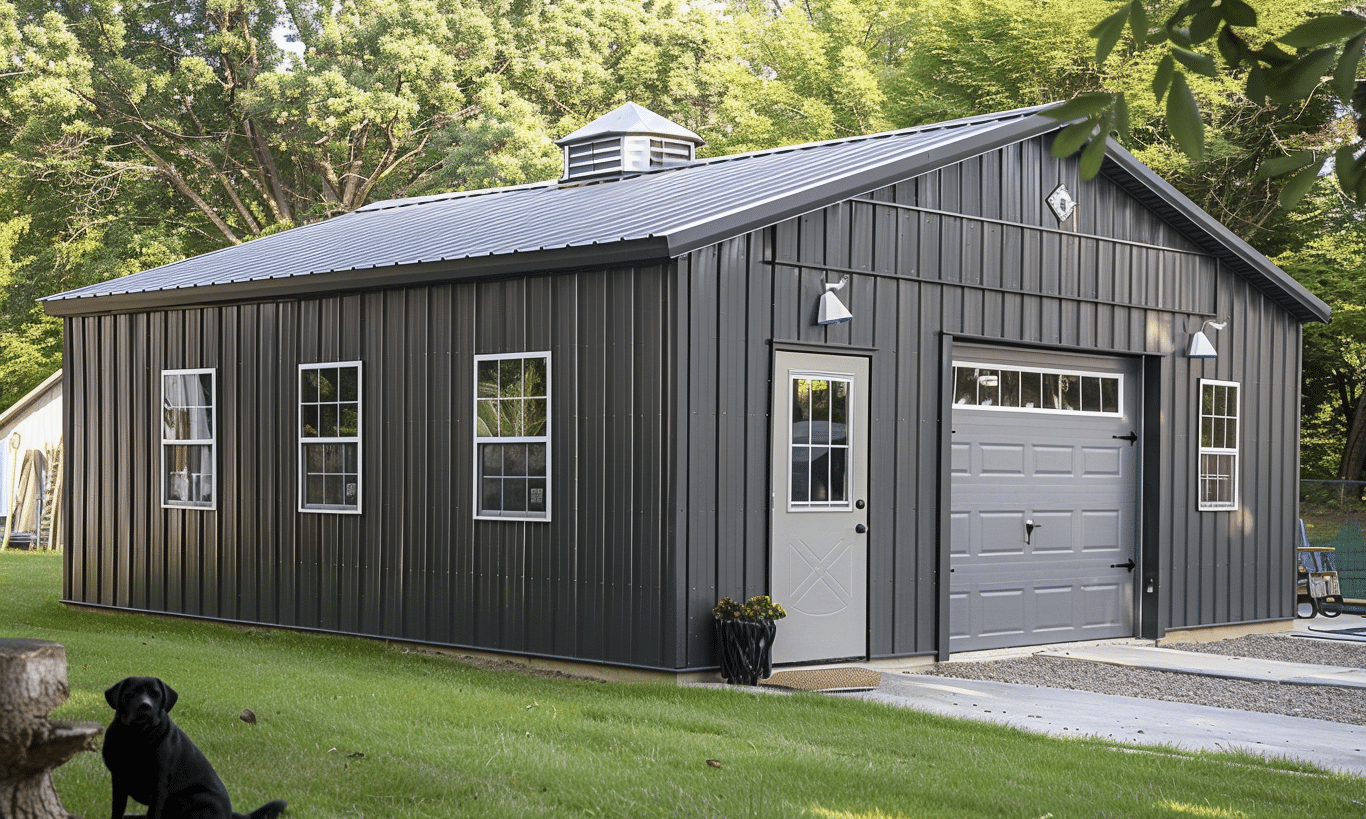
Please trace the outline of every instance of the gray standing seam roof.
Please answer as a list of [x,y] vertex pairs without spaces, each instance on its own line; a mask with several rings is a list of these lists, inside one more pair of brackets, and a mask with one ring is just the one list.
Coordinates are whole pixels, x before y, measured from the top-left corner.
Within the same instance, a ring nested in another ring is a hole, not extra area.
[[[141,272],[41,299],[50,315],[73,315],[268,298],[553,269],[661,261],[981,153],[1063,127],[1040,106],[887,133],[700,160],[690,164],[596,182],[544,183],[376,202],[350,213]],[[1301,319],[1327,320],[1327,306],[1254,251],[1231,254],[1241,263],[1259,268],[1255,280],[1282,290],[1283,302]],[[1233,235],[1196,207],[1192,218],[1217,235],[1219,245]],[[1159,179],[1162,198],[1184,197]]]

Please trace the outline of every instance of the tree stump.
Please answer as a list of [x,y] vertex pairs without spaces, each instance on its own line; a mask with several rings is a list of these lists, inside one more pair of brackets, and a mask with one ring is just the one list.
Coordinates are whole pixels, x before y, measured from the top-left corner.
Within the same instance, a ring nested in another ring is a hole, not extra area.
[[70,693],[65,650],[61,644],[29,639],[0,639],[0,819],[67,819],[71,816],[63,808],[53,785],[52,771],[80,752],[94,749],[94,741],[103,726],[93,722],[54,722],[48,719],[50,712],[65,702]]

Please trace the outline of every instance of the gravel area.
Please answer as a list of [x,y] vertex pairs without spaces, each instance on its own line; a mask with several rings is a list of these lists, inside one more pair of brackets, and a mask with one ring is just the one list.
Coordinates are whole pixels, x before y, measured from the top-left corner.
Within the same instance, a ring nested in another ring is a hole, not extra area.
[[[993,681],[1103,693],[1318,719],[1366,726],[1366,689],[1241,681],[1179,673],[1122,667],[1071,659],[1037,655],[1003,660],[942,663],[919,673],[964,679]],[[1253,635],[1209,643],[1164,644],[1160,647],[1222,655],[1359,668],[1366,668],[1366,645],[1274,635]]]

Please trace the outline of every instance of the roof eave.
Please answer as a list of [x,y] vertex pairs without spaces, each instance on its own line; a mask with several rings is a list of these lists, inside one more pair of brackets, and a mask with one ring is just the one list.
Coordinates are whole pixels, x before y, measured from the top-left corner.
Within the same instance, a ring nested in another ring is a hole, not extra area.
[[1265,291],[1269,291],[1276,301],[1303,322],[1316,321],[1327,324],[1331,319],[1331,308],[1283,270],[1145,165],[1111,138],[1102,173],[1132,194],[1136,193],[1135,186],[1148,195],[1137,197],[1165,218],[1178,224],[1184,222],[1209,236],[1215,254]]
[[667,241],[656,236],[609,243],[557,248],[376,268],[358,269],[179,288],[86,296],[50,297],[39,300],[48,315],[63,317],[112,314],[164,309],[178,309],[219,304],[285,300],[328,293],[379,289],[577,269],[657,264],[669,259]]

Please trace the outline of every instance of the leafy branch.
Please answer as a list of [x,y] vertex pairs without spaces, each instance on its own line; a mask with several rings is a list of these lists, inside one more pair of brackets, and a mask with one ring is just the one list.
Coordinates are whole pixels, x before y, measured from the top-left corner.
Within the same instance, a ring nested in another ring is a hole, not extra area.
[[[1253,104],[1286,106],[1305,101],[1326,88],[1354,118],[1360,134],[1366,114],[1366,89],[1357,79],[1357,69],[1366,50],[1366,19],[1350,12],[1313,16],[1281,35],[1255,48],[1246,33],[1257,29],[1258,13],[1243,0],[1187,0],[1160,26],[1152,27],[1141,0],[1130,0],[1088,32],[1096,42],[1095,62],[1102,66],[1128,31],[1132,50],[1154,47],[1166,49],[1152,77],[1151,90],[1157,103],[1165,105],[1167,127],[1178,148],[1194,162],[1205,156],[1205,126],[1188,75],[1216,78],[1222,73],[1240,76],[1244,94]],[[1123,92],[1087,92],[1048,112],[1061,121],[1077,120],[1061,131],[1052,148],[1058,158],[1081,151],[1080,168],[1084,179],[1099,173],[1107,137],[1116,133],[1122,142],[1129,139],[1129,106]],[[1355,141],[1332,152],[1301,150],[1263,160],[1256,179],[1287,178],[1280,195],[1281,208],[1294,209],[1320,176],[1334,173],[1347,197],[1358,204],[1366,204],[1366,157]]]

